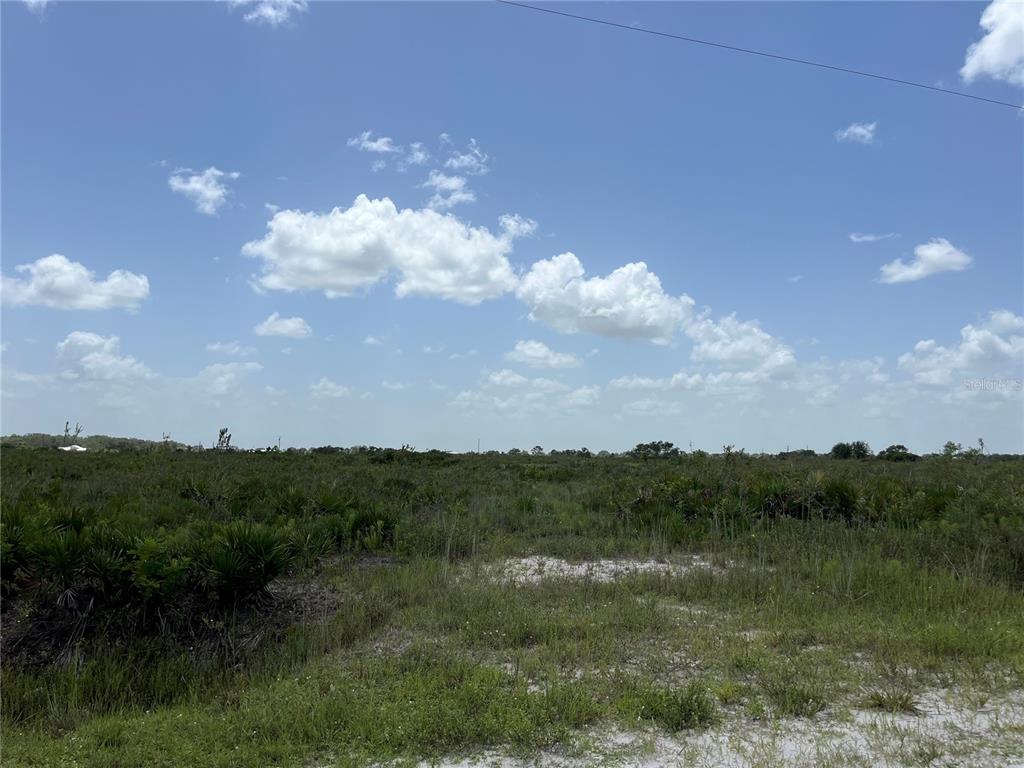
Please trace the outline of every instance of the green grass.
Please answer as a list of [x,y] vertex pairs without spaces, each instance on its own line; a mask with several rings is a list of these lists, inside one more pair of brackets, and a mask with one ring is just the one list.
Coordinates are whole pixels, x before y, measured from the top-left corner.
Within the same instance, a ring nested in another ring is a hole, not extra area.
[[[67,456],[7,450],[3,467],[3,545],[19,571],[5,587],[2,709],[4,765],[159,766],[363,765],[376,760],[429,758],[493,747],[525,753],[568,743],[591,727],[697,732],[736,717],[757,721],[838,717],[851,708],[912,714],[922,689],[957,687],[995,698],[1024,684],[1024,600],[1020,540],[1024,462],[831,462],[819,459],[573,459],[399,455],[383,463],[363,455],[274,456],[151,454]],[[503,557],[538,553],[575,560],[622,556],[677,558],[698,551],[719,567],[675,576],[636,574],[607,584],[559,578],[518,586],[488,579],[488,565]],[[146,558],[163,567],[212,529],[208,552],[244,552],[251,559],[203,583],[193,554],[182,578],[189,613],[164,603],[143,621],[132,582]],[[95,598],[116,593],[74,564],[119,541],[112,531],[151,542],[106,610]],[[241,600],[224,573],[251,584],[263,581],[262,562],[289,575],[266,582],[288,598]],[[30,568],[40,546],[65,567],[60,577],[35,578]],[[10,653],[10,638],[53,651],[45,654]],[[71,588],[78,607],[56,603]],[[76,557],[68,530],[86,550]],[[285,545],[290,561],[272,565]]]

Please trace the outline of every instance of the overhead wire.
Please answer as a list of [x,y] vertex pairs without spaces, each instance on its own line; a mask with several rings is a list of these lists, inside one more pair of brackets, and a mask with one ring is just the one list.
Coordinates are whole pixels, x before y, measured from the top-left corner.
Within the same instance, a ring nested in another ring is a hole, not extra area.
[[894,77],[826,63],[707,40],[684,35],[651,29],[529,4],[515,0],[494,0],[500,4],[624,30],[635,32],[741,53],[863,77],[884,81],[1011,108],[1017,110],[1024,110],[1024,105],[998,100],[943,87],[926,84]]

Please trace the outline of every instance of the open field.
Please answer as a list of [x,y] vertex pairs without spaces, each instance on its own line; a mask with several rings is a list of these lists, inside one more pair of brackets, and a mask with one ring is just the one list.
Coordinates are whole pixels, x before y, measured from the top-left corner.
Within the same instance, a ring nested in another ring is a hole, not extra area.
[[930,457],[913,463],[816,457],[681,456],[668,458],[472,455],[396,451],[243,454],[159,451],[66,455],[54,451],[7,449],[2,472],[3,765],[16,766],[683,765],[704,766],[1021,766],[1024,754],[1024,459]]

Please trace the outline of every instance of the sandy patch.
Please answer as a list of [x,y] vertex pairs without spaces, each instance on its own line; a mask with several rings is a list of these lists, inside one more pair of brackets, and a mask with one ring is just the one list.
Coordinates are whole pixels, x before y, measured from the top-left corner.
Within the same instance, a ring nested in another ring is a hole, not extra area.
[[679,576],[697,570],[718,572],[722,570],[698,554],[663,560],[650,559],[646,560],[624,558],[595,560],[573,563],[558,557],[535,556],[506,559],[490,565],[486,569],[492,579],[503,581],[510,581],[523,584],[535,584],[547,579],[587,580],[604,583],[639,574],[650,574],[668,576]]
[[587,766],[622,766],[628,768],[650,768],[673,765],[701,768],[854,768],[932,766],[971,768],[1024,768],[1024,690],[977,705],[959,691],[935,690],[918,697],[921,715],[889,714],[855,710],[842,720],[823,715],[810,719],[754,721],[741,717],[729,718],[711,730],[671,736],[657,731],[625,731],[614,729],[594,729],[580,737],[576,745],[549,750],[530,758],[513,757],[498,750],[419,765],[443,768],[526,768],[530,766],[549,766],[553,768],[583,768]]

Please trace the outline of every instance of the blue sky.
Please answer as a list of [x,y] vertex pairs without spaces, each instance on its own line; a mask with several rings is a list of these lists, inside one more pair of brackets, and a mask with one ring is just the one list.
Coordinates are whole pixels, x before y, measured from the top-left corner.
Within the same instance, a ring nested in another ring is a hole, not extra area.
[[[764,452],[865,438],[877,449],[898,441],[922,452],[983,437],[992,450],[1024,452],[1022,116],[1010,108],[593,25],[493,3],[306,3],[296,1],[238,3],[2,3],[3,432],[58,431],[66,419],[81,421],[89,432],[208,442],[227,424],[241,445],[397,444],[458,449],[545,446],[619,450],[652,438],[716,450],[726,443]],[[876,72],[1016,103],[1024,101],[1024,14],[1019,3],[581,3],[553,6],[584,15]]]

